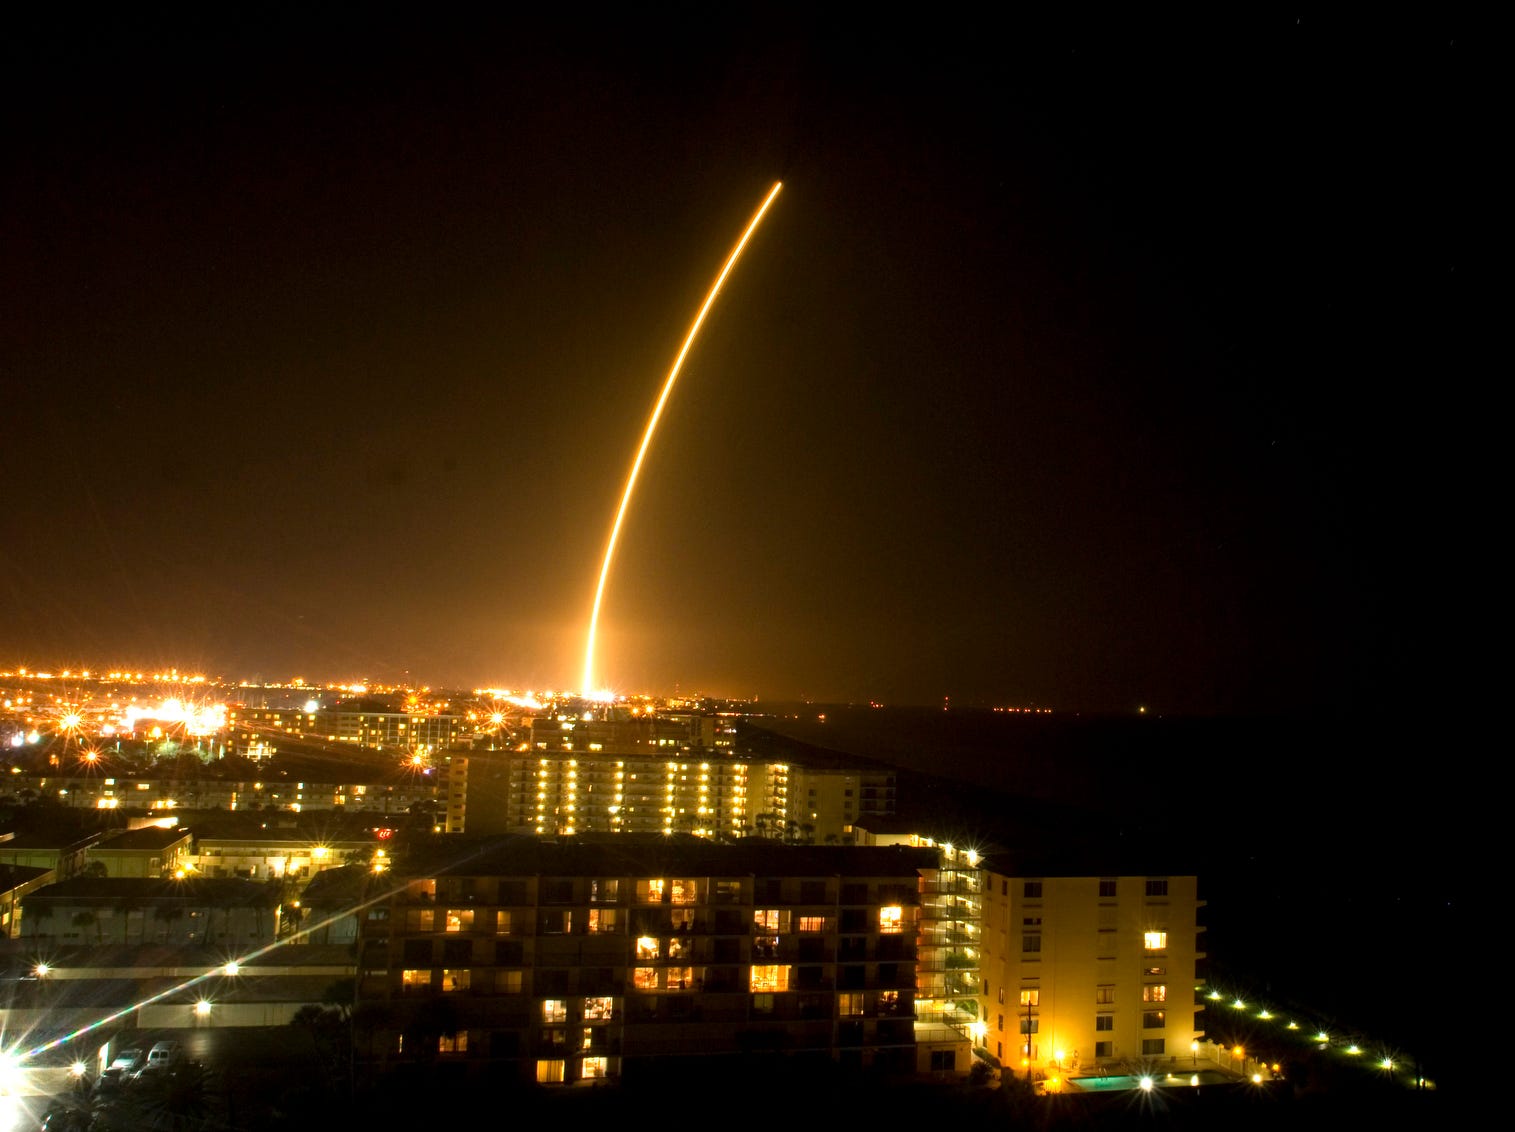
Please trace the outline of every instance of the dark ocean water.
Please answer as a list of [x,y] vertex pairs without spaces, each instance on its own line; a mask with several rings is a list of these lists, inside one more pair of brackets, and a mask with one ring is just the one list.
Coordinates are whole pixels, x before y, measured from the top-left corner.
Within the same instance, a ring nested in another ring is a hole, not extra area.
[[1023,873],[1196,873],[1200,879],[1209,978],[1220,988],[1272,1003],[1422,1060],[1445,1079],[1453,1073],[1451,988],[1430,985],[1447,949],[1462,946],[1472,805],[1456,775],[1436,763],[1447,738],[1414,720],[1189,719],[1008,714],[989,711],[773,704],[751,722],[772,735],[764,743],[797,742],[878,760],[899,768],[901,822],[942,838],[1004,848],[1005,858]]

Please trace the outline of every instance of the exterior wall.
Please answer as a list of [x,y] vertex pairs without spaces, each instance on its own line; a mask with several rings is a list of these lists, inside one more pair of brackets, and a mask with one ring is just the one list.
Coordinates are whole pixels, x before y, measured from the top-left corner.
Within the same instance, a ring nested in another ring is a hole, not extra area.
[[228,710],[227,723],[231,748],[239,754],[263,758],[277,751],[280,737],[347,743],[370,747],[394,747],[421,753],[437,752],[467,741],[478,727],[464,715],[429,715],[398,713],[325,711],[308,712],[296,709],[235,707]]
[[[170,812],[177,809],[280,810],[293,811],[339,809],[356,812],[402,814],[417,802],[434,800],[439,790],[431,777],[418,777],[414,782],[393,784],[293,782],[242,782],[202,780],[77,777],[36,779],[40,791],[56,795],[65,805],[95,809],[141,809]],[[0,855],[0,863],[30,863],[23,861],[11,862]]]
[[152,848],[115,848],[110,840],[94,847],[89,852],[90,862],[104,864],[109,877],[147,878],[154,879],[173,875],[187,864],[190,855],[191,837],[187,834]]
[[301,879],[328,868],[340,867],[355,860],[366,861],[373,851],[375,842],[354,841],[317,845],[309,841],[259,840],[208,837],[199,839],[192,854],[186,858],[186,863],[205,876],[213,878],[240,877],[253,880],[276,878]]
[[434,1034],[423,1051],[405,1048],[398,1031],[388,1037],[386,1058],[435,1055],[464,1063],[478,1074],[503,1072],[544,1085],[619,1076],[659,1058],[780,1052],[910,1075],[916,1066],[913,1014],[919,873],[909,870],[875,875],[641,875],[483,875],[415,878],[386,904],[371,909],[362,926],[358,999],[386,1002],[401,1020],[423,1018],[439,1001],[456,1021],[456,1035]]
[[1072,1072],[1099,1066],[1152,1065],[1191,1058],[1191,1043],[1203,1037],[1198,979],[1197,881],[1195,877],[1012,877],[990,872],[985,903],[983,1016],[986,1024],[985,1044],[1011,1071]]

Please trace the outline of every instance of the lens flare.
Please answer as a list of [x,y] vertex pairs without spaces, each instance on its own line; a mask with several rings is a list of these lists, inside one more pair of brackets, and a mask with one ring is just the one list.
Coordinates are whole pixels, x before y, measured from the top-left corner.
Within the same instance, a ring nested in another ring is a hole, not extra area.
[[630,470],[608,539],[589,620],[583,676],[580,687],[583,695],[590,696],[594,691],[593,672],[597,623],[618,538],[638,476],[658,423],[684,361],[723,284],[782,187],[782,182],[776,182],[750,221],[709,290],[686,336],[648,421],[640,444]]

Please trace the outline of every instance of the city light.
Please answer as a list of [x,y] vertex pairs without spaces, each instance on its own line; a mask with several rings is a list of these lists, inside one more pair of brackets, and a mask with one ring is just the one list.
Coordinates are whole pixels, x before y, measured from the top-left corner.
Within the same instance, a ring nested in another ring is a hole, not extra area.
[[729,255],[692,323],[647,423],[641,442],[631,466],[607,542],[589,619],[581,693],[588,696],[594,688],[594,653],[598,619],[617,541],[638,476],[658,423],[684,361],[723,284],[782,187],[782,182],[775,182]]

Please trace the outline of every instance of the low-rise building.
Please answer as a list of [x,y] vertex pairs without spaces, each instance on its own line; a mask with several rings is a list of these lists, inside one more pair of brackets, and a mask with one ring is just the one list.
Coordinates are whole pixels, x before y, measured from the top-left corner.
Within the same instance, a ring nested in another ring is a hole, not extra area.
[[34,890],[23,899],[22,940],[46,940],[59,945],[148,944],[200,944],[245,949],[273,943],[279,931],[280,887],[237,879],[154,879],[77,877]]

